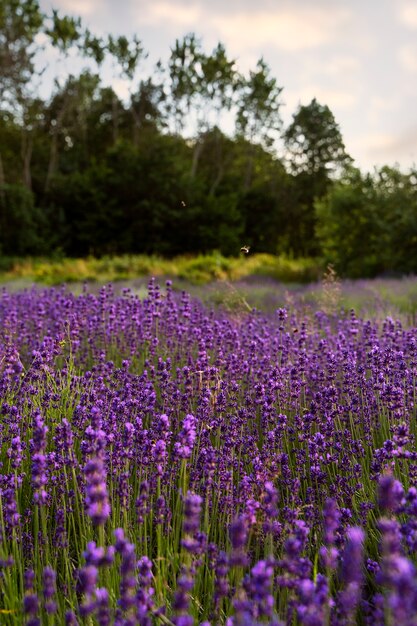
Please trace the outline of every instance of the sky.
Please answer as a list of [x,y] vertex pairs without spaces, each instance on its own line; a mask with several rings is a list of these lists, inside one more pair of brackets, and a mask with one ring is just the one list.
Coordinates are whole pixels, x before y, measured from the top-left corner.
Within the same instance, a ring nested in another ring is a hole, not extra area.
[[[201,40],[203,49],[208,53],[220,42],[224,43],[228,56],[236,60],[237,69],[244,73],[255,68],[257,60],[262,56],[269,66],[279,86],[283,87],[281,115],[285,126],[289,124],[299,105],[308,105],[313,98],[330,107],[341,130],[347,151],[363,171],[370,171],[383,165],[398,166],[405,171],[417,165],[417,0],[51,0],[40,0],[40,7],[48,12],[52,7],[65,14],[80,16],[93,33],[131,36],[137,34],[149,56],[142,70],[147,77],[158,59],[167,60],[174,42],[192,31]],[[127,94],[127,85],[110,71],[105,82],[112,84],[121,96]],[[52,69],[54,56],[51,52],[49,59]]]

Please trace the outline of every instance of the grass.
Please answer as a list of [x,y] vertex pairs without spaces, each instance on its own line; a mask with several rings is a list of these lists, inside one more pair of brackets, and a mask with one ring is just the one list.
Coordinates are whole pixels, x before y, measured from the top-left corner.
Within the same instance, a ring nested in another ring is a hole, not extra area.
[[318,279],[322,272],[320,264],[312,259],[291,259],[284,256],[277,256],[266,254],[255,254],[248,257],[227,257],[215,252],[210,254],[194,256],[180,256],[173,259],[166,259],[156,256],[137,255],[107,256],[97,258],[90,256],[83,259],[73,259],[65,258],[54,260],[44,258],[0,259],[0,282],[6,282],[18,279],[27,279],[47,285],[54,285],[82,281],[92,281],[103,282],[127,280],[145,276],[169,276],[182,279],[194,284],[203,284],[216,280],[238,280],[253,275],[270,277],[283,282],[299,282],[306,283]]

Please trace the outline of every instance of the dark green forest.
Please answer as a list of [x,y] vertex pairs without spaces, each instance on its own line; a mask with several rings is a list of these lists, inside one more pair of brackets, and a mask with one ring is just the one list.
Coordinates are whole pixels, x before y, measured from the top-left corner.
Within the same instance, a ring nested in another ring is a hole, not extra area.
[[[0,0],[0,256],[74,256],[142,253],[169,256],[215,251],[235,256],[243,244],[251,246],[252,251],[300,257],[316,257],[332,263],[340,276],[359,277],[417,272],[417,169],[404,173],[398,168],[384,167],[367,174],[360,171],[345,148],[341,131],[329,106],[316,100],[300,105],[285,128],[281,118],[285,91],[262,58],[247,75],[241,75],[221,42],[209,52],[194,33],[173,42],[167,62],[158,62],[149,74],[137,79],[147,55],[139,38],[114,35],[99,38],[77,19],[54,12],[44,15],[36,0]],[[65,61],[75,50],[86,66],[78,73],[56,78],[48,98],[39,97],[44,68],[39,60],[44,42],[54,47],[56,56]],[[102,65],[110,59],[118,77],[129,81],[129,97],[122,101],[102,79]],[[224,118],[232,121],[232,132],[222,131]],[[277,140],[281,146],[282,157],[277,153]]]

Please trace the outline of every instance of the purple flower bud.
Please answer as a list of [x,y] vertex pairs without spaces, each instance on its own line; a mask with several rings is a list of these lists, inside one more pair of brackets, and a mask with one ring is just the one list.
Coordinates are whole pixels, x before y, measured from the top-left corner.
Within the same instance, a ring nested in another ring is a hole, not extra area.
[[229,534],[233,549],[238,550],[244,547],[246,544],[248,536],[248,531],[247,524],[245,518],[241,516],[231,523],[229,530]]
[[271,481],[267,481],[265,484],[265,492],[264,501],[265,511],[268,517],[276,517],[278,514],[278,510],[277,506],[279,499],[279,495],[277,490]]
[[56,612],[57,608],[56,602],[52,599],[56,591],[56,574],[54,570],[50,567],[46,566],[43,571],[43,593],[45,601],[45,609],[48,614],[53,614]]
[[184,519],[183,526],[184,532],[189,534],[193,534],[197,532],[199,528],[201,511],[202,499],[199,495],[188,492],[185,498],[184,505]]
[[404,494],[404,490],[400,482],[393,477],[392,474],[385,474],[380,477],[378,487],[378,503],[382,511],[395,511],[400,507]]
[[91,565],[85,565],[78,573],[77,588],[77,592],[81,594],[86,594],[90,595],[94,592],[97,582],[98,574],[98,570],[95,566]]
[[46,456],[41,453],[36,453],[32,455],[32,484],[35,491],[34,495],[34,499],[35,503],[41,506],[45,505],[47,500],[47,494],[43,487],[47,483],[46,470]]
[[36,615],[39,609],[39,603],[38,596],[33,593],[29,593],[24,596],[24,611],[27,615],[34,616]]
[[326,545],[331,546],[335,544],[336,538],[335,534],[338,528],[339,524],[340,514],[337,505],[336,501],[333,499],[328,499],[325,503],[323,512],[324,516],[324,541]]
[[25,570],[24,575],[24,587],[26,591],[33,589],[33,586],[35,578],[35,574],[32,568],[27,570]]
[[17,436],[12,438],[10,447],[7,451],[7,455],[10,459],[12,469],[18,469],[22,461],[23,453],[23,449],[20,436]]
[[178,439],[174,446],[174,454],[181,458],[190,458],[194,444],[196,437],[196,428],[197,422],[196,418],[192,414],[188,414],[184,420],[182,428],[179,434]]
[[358,527],[350,527],[347,531],[347,539],[342,559],[342,579],[346,584],[353,583],[361,584],[363,577],[363,551],[364,533],[362,529]]
[[77,620],[75,615],[73,611],[70,610],[65,613],[65,625],[68,626],[79,626],[78,624],[78,620]]
[[96,600],[95,605],[96,615],[99,626],[109,626],[111,623],[111,617],[109,607],[109,596],[107,588],[96,588]]
[[103,462],[99,456],[88,461],[84,469],[86,477],[86,492],[85,503],[87,513],[95,526],[103,525],[110,515],[111,511],[107,493],[106,482],[106,475]]

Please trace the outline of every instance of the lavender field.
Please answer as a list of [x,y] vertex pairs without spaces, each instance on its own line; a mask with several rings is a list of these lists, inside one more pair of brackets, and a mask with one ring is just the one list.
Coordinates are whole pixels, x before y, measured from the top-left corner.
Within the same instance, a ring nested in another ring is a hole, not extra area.
[[64,287],[11,292],[4,288],[0,296],[0,619],[1,625],[172,625],[181,626],[330,625],[417,625],[417,489],[416,414],[417,330],[391,318],[368,320],[356,314],[288,307],[269,312],[217,309],[151,281],[145,299],[126,289],[118,295],[110,284],[95,294],[86,289],[77,296]]

